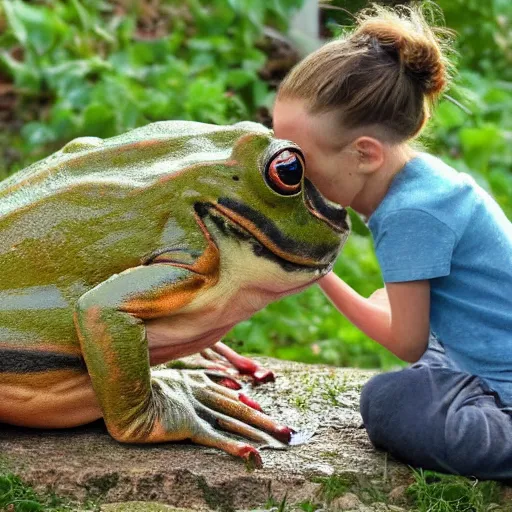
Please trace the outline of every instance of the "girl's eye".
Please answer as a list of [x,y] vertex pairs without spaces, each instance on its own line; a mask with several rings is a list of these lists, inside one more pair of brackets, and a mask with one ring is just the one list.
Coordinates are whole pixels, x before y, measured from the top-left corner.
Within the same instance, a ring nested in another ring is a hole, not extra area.
[[268,184],[273,190],[282,195],[293,195],[298,193],[301,189],[302,181],[304,172],[304,168],[301,156],[293,151],[287,150],[283,150],[273,158],[267,166],[265,174]]

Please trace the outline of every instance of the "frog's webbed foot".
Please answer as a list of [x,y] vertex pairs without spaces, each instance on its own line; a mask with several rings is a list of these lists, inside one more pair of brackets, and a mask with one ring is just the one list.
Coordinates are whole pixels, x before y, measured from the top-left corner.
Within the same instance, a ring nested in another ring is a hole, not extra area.
[[267,382],[273,382],[275,377],[273,372],[258,365],[255,361],[239,354],[221,342],[218,342],[210,348],[204,350],[199,354],[178,360],[181,367],[198,369],[199,368],[216,372],[220,372],[226,375],[226,379],[214,379],[219,383],[232,389],[240,389],[241,385],[234,378],[247,375],[255,386]]
[[244,397],[235,391],[214,383],[202,371],[194,372],[182,372],[171,369],[153,370],[152,375],[153,388],[155,399],[162,404],[159,421],[164,429],[175,432],[175,439],[189,439],[196,443],[221,449],[235,456],[241,457],[257,467],[261,467],[261,458],[257,449],[251,445],[221,433],[216,429],[221,429],[239,436],[253,440],[267,447],[282,448],[289,443],[293,430],[278,423],[262,412],[246,404]]

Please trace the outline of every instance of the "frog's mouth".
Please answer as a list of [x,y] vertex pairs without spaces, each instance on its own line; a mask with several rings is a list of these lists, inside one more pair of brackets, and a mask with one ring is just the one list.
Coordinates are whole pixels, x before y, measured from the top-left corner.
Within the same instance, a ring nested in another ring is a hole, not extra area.
[[308,270],[319,271],[323,274],[330,270],[337,254],[338,247],[322,245],[310,245],[300,244],[283,234],[270,219],[248,206],[228,198],[221,198],[215,203],[196,203],[195,207],[196,211],[201,218],[208,216],[221,232],[227,236],[234,236],[241,240],[252,242],[255,255],[271,260],[279,264],[286,271]]

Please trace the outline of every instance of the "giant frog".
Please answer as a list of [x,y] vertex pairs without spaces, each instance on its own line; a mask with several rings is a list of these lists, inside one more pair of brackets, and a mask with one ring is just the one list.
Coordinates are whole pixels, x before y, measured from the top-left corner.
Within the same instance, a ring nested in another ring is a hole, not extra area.
[[267,128],[252,122],[221,126],[181,121],[157,122],[109,139],[86,137],[73,140],[56,153],[0,183],[0,422],[32,427],[55,428],[72,427],[103,418],[111,436],[122,443],[150,443],[188,439],[199,444],[216,447],[260,465],[258,449],[239,437],[269,444],[271,439],[287,443],[292,431],[271,419],[234,390],[220,385],[200,373],[150,367],[201,351],[215,344],[234,325],[280,297],[304,289],[329,271],[349,231],[345,210],[325,200],[305,177],[305,163],[299,147],[288,141],[275,139]]

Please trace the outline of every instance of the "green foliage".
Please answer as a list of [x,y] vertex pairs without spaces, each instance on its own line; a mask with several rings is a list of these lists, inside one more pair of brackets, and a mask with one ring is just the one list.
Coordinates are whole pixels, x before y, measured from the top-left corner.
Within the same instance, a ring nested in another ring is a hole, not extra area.
[[[416,512],[504,512],[510,510],[510,503],[505,502],[501,483],[493,481],[479,481],[465,477],[443,474],[431,471],[412,470],[414,483],[406,489],[407,509]],[[310,481],[321,484],[318,492],[307,501],[296,503],[285,498],[280,502],[270,497],[263,509],[269,512],[294,512],[302,510],[308,512],[338,510],[335,499],[349,492],[354,494],[365,504],[370,505],[372,510],[387,509],[388,496],[391,489],[390,482],[372,480],[370,485],[365,481],[361,481],[354,475],[347,476],[338,474],[334,474],[328,477],[313,477]]]
[[512,61],[512,7],[509,0],[488,0],[484,2],[477,0],[438,0],[437,4],[441,7],[447,26],[457,31],[458,46],[460,53],[463,68],[471,69],[487,77],[497,77],[508,81],[512,80],[512,69],[510,65]]
[[6,148],[16,148],[22,158],[14,164],[0,162],[5,175],[35,159],[40,158],[72,138],[87,135],[109,137],[147,123],[163,119],[185,119],[212,123],[225,124],[252,117],[257,108],[271,103],[273,97],[268,85],[257,76],[267,57],[255,44],[262,36],[264,25],[271,22],[282,29],[291,9],[300,5],[302,0],[259,1],[239,0],[188,0],[180,4],[172,1],[158,3],[158,13],[150,18],[144,14],[144,2],[123,2],[119,5],[103,1],[48,1],[35,4],[18,0],[5,0],[2,5],[7,29],[0,37],[0,71],[13,81],[17,95],[15,116],[23,121],[21,133],[14,132],[0,140]]
[[320,492],[320,496],[323,501],[330,503],[336,498],[348,492],[354,484],[354,478],[336,474],[334,474],[328,477],[316,477],[312,479],[313,482],[321,484]]
[[484,3],[471,0],[440,0],[439,4],[443,11],[447,26],[455,30],[457,37],[458,63],[459,73],[450,94],[466,108],[462,109],[455,104],[444,99],[437,108],[425,138],[427,147],[457,169],[469,173],[498,200],[508,217],[512,218],[512,26],[512,4],[507,0],[492,0]]
[[271,496],[267,501],[267,502],[264,506],[264,510],[268,510],[274,512],[287,512],[288,509],[287,504],[287,495],[285,494],[281,501],[277,501],[276,499]]

